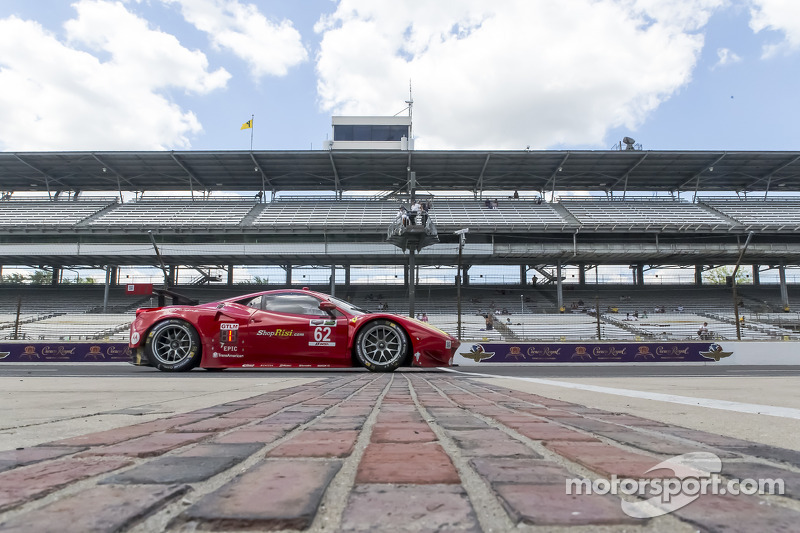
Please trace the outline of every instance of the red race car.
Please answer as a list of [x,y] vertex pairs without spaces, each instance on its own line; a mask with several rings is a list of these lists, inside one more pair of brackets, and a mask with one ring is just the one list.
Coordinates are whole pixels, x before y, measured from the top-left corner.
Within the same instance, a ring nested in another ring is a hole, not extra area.
[[288,367],[340,367],[363,366],[372,371],[389,373],[402,365],[430,367],[451,365],[460,342],[449,334],[416,319],[387,313],[372,313],[331,296],[307,290],[286,289],[256,293],[195,306],[183,305],[139,309],[129,331],[133,364],[153,366],[164,371],[187,371],[197,366],[208,369]]

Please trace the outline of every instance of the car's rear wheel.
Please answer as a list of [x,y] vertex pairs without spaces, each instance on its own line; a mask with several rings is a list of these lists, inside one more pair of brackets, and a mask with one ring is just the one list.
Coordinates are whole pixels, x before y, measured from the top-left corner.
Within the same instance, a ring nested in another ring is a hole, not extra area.
[[145,351],[152,365],[163,371],[188,371],[199,364],[201,352],[201,345],[199,335],[193,326],[184,320],[172,319],[158,323],[149,333],[145,345]]
[[406,358],[409,347],[408,337],[404,330],[394,321],[382,319],[373,321],[365,325],[357,334],[355,345],[355,351],[358,362],[371,371],[380,372],[391,372],[400,366]]

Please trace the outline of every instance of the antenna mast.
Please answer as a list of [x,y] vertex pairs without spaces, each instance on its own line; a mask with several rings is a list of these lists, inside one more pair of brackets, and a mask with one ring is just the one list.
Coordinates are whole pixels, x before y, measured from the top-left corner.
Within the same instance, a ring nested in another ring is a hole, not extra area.
[[412,93],[411,80],[409,80],[409,99],[404,102],[408,105],[409,119],[410,117],[409,134],[409,143],[413,137],[412,138],[413,119],[412,121],[413,100]]

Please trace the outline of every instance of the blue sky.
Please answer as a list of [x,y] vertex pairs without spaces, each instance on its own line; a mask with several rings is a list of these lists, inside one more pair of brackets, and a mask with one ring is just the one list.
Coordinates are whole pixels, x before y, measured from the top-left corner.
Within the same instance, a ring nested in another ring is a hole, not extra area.
[[76,150],[248,150],[251,133],[239,127],[255,114],[254,149],[318,150],[330,132],[331,114],[395,114],[404,108],[410,80],[414,93],[414,129],[418,149],[605,149],[629,135],[647,150],[796,150],[800,149],[800,2],[785,0],[446,0],[435,1],[331,0],[260,1],[230,0],[2,0],[0,14],[0,151]]

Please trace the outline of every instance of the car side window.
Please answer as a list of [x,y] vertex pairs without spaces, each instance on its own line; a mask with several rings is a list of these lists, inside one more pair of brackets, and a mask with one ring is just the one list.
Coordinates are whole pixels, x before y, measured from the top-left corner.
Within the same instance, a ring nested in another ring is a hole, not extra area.
[[255,309],[259,309],[259,310],[263,308],[263,296],[257,296],[252,298],[244,300],[240,300],[236,302],[242,305]]
[[288,293],[282,293],[284,294],[264,295],[265,304],[264,309],[268,311],[282,313],[302,315],[319,316],[328,316],[326,312],[319,309],[320,300],[312,296],[304,294]]

